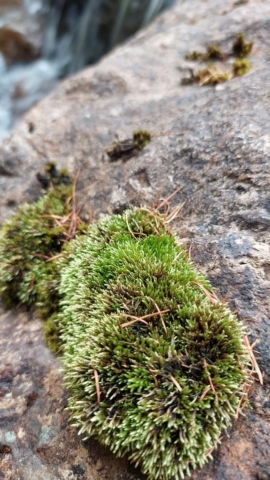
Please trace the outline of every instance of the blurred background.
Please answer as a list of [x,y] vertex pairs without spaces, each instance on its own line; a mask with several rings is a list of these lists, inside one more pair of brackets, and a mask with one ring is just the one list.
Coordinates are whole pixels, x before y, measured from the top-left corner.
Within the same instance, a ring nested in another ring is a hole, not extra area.
[[85,66],[96,62],[117,44],[123,41],[138,30],[146,25],[163,10],[171,5],[174,0],[0,0],[0,139],[7,135],[12,127],[29,108],[56,86],[59,80],[81,69]]

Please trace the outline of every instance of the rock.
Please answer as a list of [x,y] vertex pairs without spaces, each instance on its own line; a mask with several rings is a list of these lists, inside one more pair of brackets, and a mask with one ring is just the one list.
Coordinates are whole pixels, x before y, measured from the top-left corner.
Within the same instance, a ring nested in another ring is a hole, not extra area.
[[0,52],[4,55],[6,62],[8,65],[19,62],[27,62],[32,61],[37,57],[39,52],[35,50],[34,46],[19,32],[10,28],[6,27],[2,27],[0,30]]
[[42,46],[43,37],[44,15],[45,11],[40,0],[23,2],[14,0],[8,1],[2,0],[0,7],[0,51],[3,55],[8,66],[18,62],[31,62],[39,56]]
[[[54,161],[78,174],[78,203],[84,204],[84,216],[98,218],[101,214],[119,212],[131,204],[152,205],[181,187],[172,200],[172,206],[185,202],[174,226],[184,247],[188,250],[194,263],[207,274],[220,297],[226,299],[247,327],[251,341],[261,340],[256,347],[259,364],[264,376],[264,387],[255,381],[250,397],[251,409],[245,410],[245,416],[238,419],[205,468],[192,474],[192,480],[264,480],[270,478],[270,349],[270,260],[269,249],[270,181],[269,177],[270,115],[269,80],[269,23],[270,5],[268,1],[228,2],[194,0],[188,3],[179,1],[145,30],[114,51],[98,64],[63,82],[59,88],[28,113],[22,123],[0,146],[0,212],[2,221],[12,213],[16,204],[33,199],[40,193],[35,174],[48,161]],[[1,443],[2,478],[73,479],[137,479],[142,478],[125,460],[119,461],[93,441],[84,444],[67,422],[67,415],[64,410],[66,395],[61,385],[59,363],[44,346],[41,323],[30,312],[3,312],[0,325],[0,339],[2,343],[1,410]],[[250,60],[252,67],[249,73],[216,87],[180,86],[180,81],[191,64],[184,56],[194,50],[204,50],[209,43],[215,43],[228,52],[239,31],[255,42]],[[151,143],[138,155],[126,161],[110,162],[104,152],[118,133],[120,140],[131,137],[134,129],[149,129],[153,135]]]

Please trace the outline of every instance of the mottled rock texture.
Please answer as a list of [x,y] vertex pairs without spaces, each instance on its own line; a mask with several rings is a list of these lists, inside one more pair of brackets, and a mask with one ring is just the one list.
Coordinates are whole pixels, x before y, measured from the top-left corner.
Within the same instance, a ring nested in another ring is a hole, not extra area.
[[[270,102],[269,89],[270,67],[270,1],[194,0],[189,2],[179,1],[148,28],[114,51],[100,63],[67,80],[53,93],[27,114],[24,121],[0,147],[0,193],[1,221],[8,217],[19,202],[36,198],[39,188],[35,175],[47,161],[53,160],[79,174],[78,199],[84,206],[84,216],[98,218],[101,214],[121,211],[130,204],[156,204],[161,196],[169,196],[176,188],[183,187],[173,199],[173,205],[185,202],[175,226],[184,247],[189,250],[194,263],[208,275],[221,298],[225,298],[249,329],[251,341],[261,340],[256,347],[259,364],[264,376],[264,387],[255,382],[250,395],[251,408],[234,424],[229,437],[225,436],[212,461],[202,470],[193,474],[192,480],[269,480],[270,476],[270,259],[269,251],[270,209]],[[0,478],[11,480],[16,479],[137,480],[142,477],[123,460],[119,461],[93,441],[83,444],[67,423],[66,396],[61,385],[59,363],[44,346],[41,323],[30,312],[2,312],[0,327],[1,356],[0,385],[1,430],[0,437]],[[239,31],[255,42],[250,60],[253,68],[247,75],[216,87],[180,86],[180,81],[191,65],[184,57],[193,50],[204,50],[208,43],[215,43],[228,50]],[[126,161],[110,162],[103,152],[118,134],[121,139],[128,138],[137,128],[148,128],[153,134],[153,141],[139,155]]]

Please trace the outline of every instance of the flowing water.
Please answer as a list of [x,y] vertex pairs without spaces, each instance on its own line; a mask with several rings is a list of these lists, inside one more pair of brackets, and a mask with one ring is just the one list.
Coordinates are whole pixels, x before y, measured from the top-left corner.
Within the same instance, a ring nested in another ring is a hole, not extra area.
[[88,65],[97,61],[117,44],[123,41],[142,27],[146,25],[158,14],[172,4],[174,0],[0,0],[0,138],[6,136],[12,127],[30,107],[56,86],[59,79],[69,75]]

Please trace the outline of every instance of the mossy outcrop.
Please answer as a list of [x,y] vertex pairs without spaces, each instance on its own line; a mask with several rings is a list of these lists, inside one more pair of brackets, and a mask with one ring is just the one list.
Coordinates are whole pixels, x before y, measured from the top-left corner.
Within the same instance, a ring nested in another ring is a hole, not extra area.
[[[21,206],[15,215],[3,225],[0,235],[0,266],[1,270],[0,293],[6,307],[13,307],[22,304],[29,306],[36,304],[40,307],[43,316],[47,317],[52,307],[54,296],[58,296],[55,289],[56,263],[49,260],[59,254],[62,248],[68,232],[68,224],[60,221],[71,212],[70,200],[72,193],[72,187],[63,185],[51,189],[34,203]],[[48,284],[50,295],[43,292],[44,287],[43,280]]]

